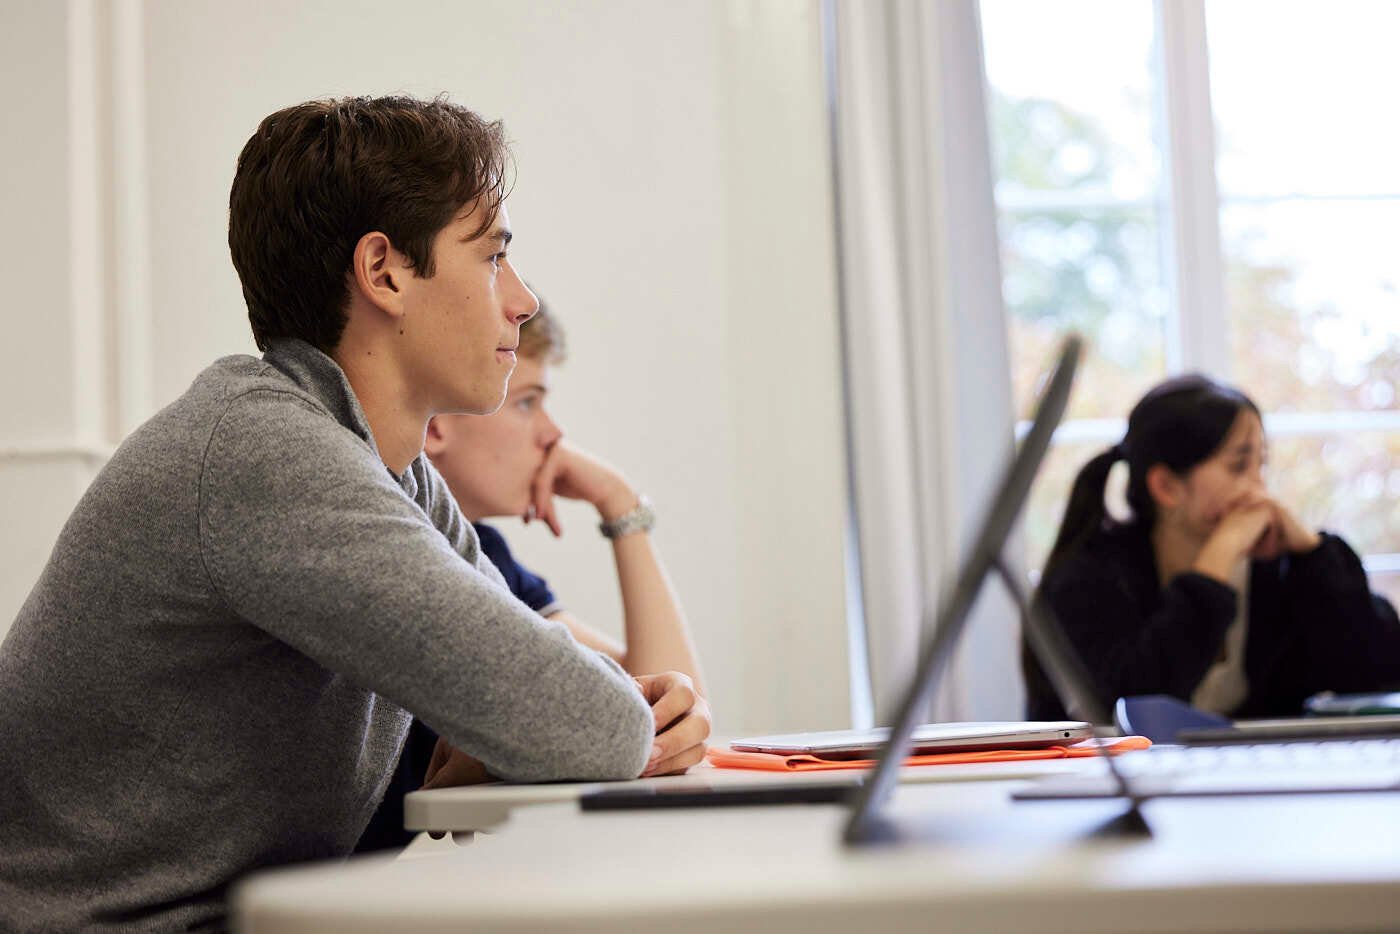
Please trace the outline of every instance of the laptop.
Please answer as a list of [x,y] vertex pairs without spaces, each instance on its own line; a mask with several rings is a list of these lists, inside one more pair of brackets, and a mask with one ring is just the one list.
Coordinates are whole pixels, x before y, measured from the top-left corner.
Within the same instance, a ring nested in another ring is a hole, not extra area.
[[[868,780],[849,799],[843,838],[848,845],[863,845],[907,836],[882,813],[897,783],[900,766],[910,751],[919,714],[948,665],[978,593],[989,574],[997,576],[1013,597],[1029,644],[1070,716],[1099,725],[1110,735],[1112,720],[1076,651],[1039,595],[1030,596],[1002,552],[1067,404],[1083,344],[1076,335],[1065,341],[1036,407],[1031,426],[1006,468],[976,535],[975,544],[962,563],[931,625],[934,635],[901,702],[892,731]],[[1174,748],[1128,753],[1118,761],[1105,751],[1101,758],[1106,770],[1101,776],[1069,776],[1046,779],[1012,796],[1020,800],[1057,800],[1081,798],[1115,798],[1127,802],[1124,812],[1097,828],[1097,832],[1151,835],[1140,806],[1147,798],[1168,795],[1211,795],[1400,790],[1400,737],[1376,737],[1340,743],[1266,743],[1264,766],[1248,746]],[[1344,750],[1330,765],[1317,765],[1316,750],[1328,747]],[[1189,759],[1194,754],[1209,754],[1229,750],[1210,764]]]
[[889,740],[881,749],[874,771],[849,802],[850,812],[842,835],[849,845],[888,839],[892,831],[880,812],[896,786],[900,766],[914,746],[913,731],[932,691],[948,667],[983,581],[995,573],[1010,591],[1022,614],[1025,630],[1047,673],[1073,718],[1099,724],[1111,722],[1092,692],[1082,688],[1092,682],[1056,628],[1031,625],[1030,614],[1042,615],[1045,609],[1026,600],[1021,579],[1004,557],[1005,544],[1028,497],[1031,485],[1067,406],[1075,374],[1082,352],[1082,340],[1074,334],[1065,340],[1042,391],[1029,428],[1002,475],[970,549],[927,630],[934,634],[921,658],[915,674],[900,703]]
[[[911,750],[916,755],[1010,749],[1041,749],[1073,743],[1094,736],[1092,726],[1082,721],[1009,721],[1005,722],[957,722],[926,724],[916,727],[912,735]],[[743,752],[755,752],[788,756],[803,755],[839,760],[862,760],[874,758],[887,741],[890,732],[887,727],[868,730],[844,730],[785,734],[744,738],[729,742],[732,750]]]

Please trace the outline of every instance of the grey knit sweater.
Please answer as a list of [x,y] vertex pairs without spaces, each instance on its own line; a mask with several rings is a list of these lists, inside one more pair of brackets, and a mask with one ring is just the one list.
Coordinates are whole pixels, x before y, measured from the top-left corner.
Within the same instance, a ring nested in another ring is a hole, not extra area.
[[510,595],[431,465],[421,455],[399,479],[381,461],[359,403],[335,362],[303,342],[278,343],[264,358],[228,357],[206,369],[183,396],[126,439],[75,509],[0,651],[0,929],[175,928],[224,924],[224,892],[233,879],[254,868],[349,853],[383,793],[412,712],[498,775],[516,780],[629,778],[642,771],[653,738],[651,712],[627,675],[611,660],[577,646],[563,626],[542,619]]

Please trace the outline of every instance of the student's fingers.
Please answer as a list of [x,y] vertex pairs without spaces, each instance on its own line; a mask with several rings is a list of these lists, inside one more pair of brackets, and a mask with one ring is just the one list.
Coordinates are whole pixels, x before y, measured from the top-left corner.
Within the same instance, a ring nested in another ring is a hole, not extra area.
[[436,770],[431,769],[422,787],[427,789],[477,784],[489,781],[492,777],[480,761],[469,755],[450,746],[445,747],[450,751],[445,762]]
[[683,750],[674,756],[657,760],[654,764],[648,766],[647,770],[642,773],[642,777],[679,774],[702,761],[705,757],[706,747],[704,743],[700,743]]
[[[1233,510],[1225,514],[1207,544],[1223,551],[1228,557],[1228,562],[1250,555],[1259,544],[1271,521],[1271,513],[1267,507],[1253,506]],[[1217,568],[1217,573],[1225,573],[1223,569]]]
[[1264,533],[1273,521],[1273,510],[1271,505],[1266,501],[1254,501],[1231,510],[1226,517],[1226,521],[1245,539],[1246,547],[1252,547]]
[[450,755],[452,748],[442,736],[437,738],[423,782],[429,782],[447,761]]
[[562,534],[562,528],[555,511],[555,488],[561,464],[561,449],[556,445],[549,450],[544,461],[532,482],[531,489],[532,506],[535,518],[544,520],[556,538]]
[[665,774],[694,765],[703,758],[706,742],[710,736],[711,724],[708,707],[702,698],[698,698],[695,706],[687,714],[656,738],[652,755],[643,774],[644,776]]
[[657,733],[661,733],[692,709],[700,699],[689,677],[681,672],[666,672],[658,675],[640,676],[636,679],[652,707]]
[[673,689],[678,683],[689,682],[689,678],[683,673],[675,671],[666,671],[654,674],[640,674],[633,677],[634,682],[648,703],[654,705],[669,691]]

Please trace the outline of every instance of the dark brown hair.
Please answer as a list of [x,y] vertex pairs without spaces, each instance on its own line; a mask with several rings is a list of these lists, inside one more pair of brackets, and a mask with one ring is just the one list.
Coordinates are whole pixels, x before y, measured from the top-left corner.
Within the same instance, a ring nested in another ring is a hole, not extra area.
[[1147,474],[1155,464],[1163,464],[1180,476],[1216,454],[1242,410],[1263,418],[1256,404],[1242,392],[1199,373],[1190,373],[1166,380],[1153,388],[1136,404],[1129,416],[1125,439],[1084,464],[1071,490],[1058,534],[1041,578],[1047,579],[1095,533],[1112,522],[1105,505],[1105,488],[1111,467],[1120,460],[1128,462],[1129,474],[1126,498],[1133,514],[1133,521],[1149,531],[1156,519],[1156,506],[1147,488]]
[[348,274],[356,244],[365,233],[381,230],[424,278],[434,275],[433,240],[459,209],[473,203],[486,207],[477,237],[490,227],[508,191],[508,153],[500,121],[490,122],[442,97],[428,101],[397,96],[376,98],[358,97],[306,102],[266,116],[240,153],[230,195],[229,246],[242,285],[255,341],[262,351],[276,338],[300,338],[328,353],[338,344],[345,326],[349,294]]

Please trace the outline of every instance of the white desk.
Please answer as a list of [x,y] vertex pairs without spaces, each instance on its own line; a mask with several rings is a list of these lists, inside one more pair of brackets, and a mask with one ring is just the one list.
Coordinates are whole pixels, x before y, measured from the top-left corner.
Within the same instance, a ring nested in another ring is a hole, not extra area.
[[[405,825],[408,830],[464,833],[498,830],[517,808],[562,802],[575,802],[582,794],[606,788],[660,785],[711,787],[767,784],[794,785],[806,783],[857,783],[866,773],[862,771],[777,772],[737,769],[714,769],[703,763],[684,776],[668,776],[622,783],[593,783],[518,785],[504,783],[438,789],[409,793],[405,798]],[[1077,760],[1050,759],[1018,762],[906,767],[900,771],[900,783],[989,781],[1016,778],[1027,779],[1063,773],[1079,766]]]
[[1400,921],[1400,794],[1156,801],[1145,808],[1157,834],[1150,840],[1087,840],[1082,834],[1116,807],[1108,802],[1015,803],[1007,797],[1020,781],[901,785],[889,813],[895,819],[937,825],[938,841],[853,851],[838,843],[845,810],[832,804],[670,811],[581,813],[572,802],[542,804],[515,812],[509,832],[431,858],[397,862],[380,858],[264,873],[247,880],[234,894],[235,923],[247,934],[288,934],[312,930],[363,931],[587,932],[653,930],[673,932],[954,931],[1083,931],[1088,932],[1394,930]]

